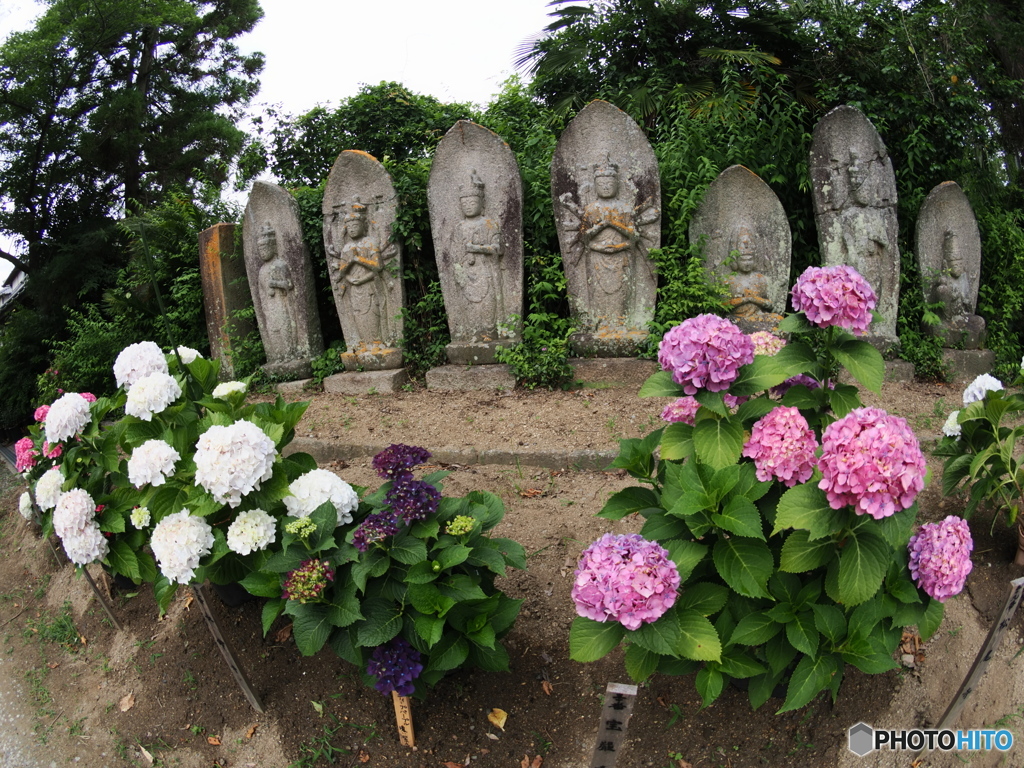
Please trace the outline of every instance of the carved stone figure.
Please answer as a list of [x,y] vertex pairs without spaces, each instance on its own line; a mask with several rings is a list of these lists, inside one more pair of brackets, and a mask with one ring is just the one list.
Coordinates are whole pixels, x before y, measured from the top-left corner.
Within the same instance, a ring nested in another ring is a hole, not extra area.
[[402,334],[402,314],[401,251],[397,243],[391,241],[391,230],[396,216],[396,196],[386,169],[371,156],[363,152],[346,150],[337,159],[329,175],[323,202],[325,248],[335,301],[347,348],[341,359],[347,371],[379,371],[401,368],[402,354],[396,345]]
[[639,128],[626,114],[606,102],[594,101],[581,111],[561,136],[552,164],[552,190],[571,308],[580,330],[569,340],[577,354],[595,356],[625,356],[632,355],[647,335],[646,326],[653,316],[656,281],[654,265],[647,252],[660,244],[660,183],[654,154]]
[[936,312],[941,319],[940,325],[925,325],[923,330],[941,338],[946,347],[979,348],[985,339],[985,320],[975,313],[980,267],[980,234],[969,202],[957,184],[947,181],[933,189],[921,207],[917,227],[917,251],[919,267],[925,282],[925,294],[930,303],[939,305]]
[[521,340],[523,268],[521,207],[522,196],[519,172],[511,149],[493,132],[469,121],[459,121],[448,131],[436,149],[428,185],[428,202],[437,263],[451,338],[445,352],[451,365],[488,365],[496,362],[496,350]]
[[692,244],[702,243],[706,265],[730,291],[726,302],[731,308],[731,318],[746,332],[773,331],[781,320],[786,304],[791,252],[791,236],[785,212],[778,198],[767,184],[747,168],[735,164],[722,172],[709,187],[690,224],[689,239]]
[[827,266],[845,264],[853,267],[867,279],[878,296],[877,312],[883,317],[871,325],[869,339],[883,350],[897,345],[896,325],[900,258],[897,244],[896,189],[891,160],[878,133],[865,116],[853,107],[841,106],[828,113],[815,128],[811,151],[812,190],[819,243],[823,264]]
[[299,378],[312,376],[311,360],[322,353],[323,345],[313,283],[312,268],[309,252],[302,238],[297,204],[288,192],[279,186],[256,181],[246,209],[243,234],[246,269],[256,311],[258,325],[267,359],[265,370],[274,376],[286,378]]

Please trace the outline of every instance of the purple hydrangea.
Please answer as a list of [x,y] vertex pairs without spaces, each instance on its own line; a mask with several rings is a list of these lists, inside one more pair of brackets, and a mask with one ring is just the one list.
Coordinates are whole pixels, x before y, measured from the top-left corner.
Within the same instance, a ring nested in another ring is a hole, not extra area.
[[372,466],[379,476],[386,479],[393,479],[411,476],[410,469],[427,461],[432,454],[424,448],[399,444],[392,444],[373,457]]
[[789,487],[805,482],[811,477],[816,461],[815,452],[818,446],[813,432],[797,408],[781,406],[774,409],[754,424],[750,438],[743,449],[742,456],[754,459],[757,479],[763,482],[776,478]]
[[600,622],[612,619],[621,623],[626,629],[636,630],[644,623],[654,622],[666,612],[676,601],[680,578],[677,568],[665,549],[655,542],[646,540],[638,534],[606,534],[583,551],[576,573],[571,595],[579,615]]
[[710,314],[703,314],[686,320],[669,330],[664,336],[659,346],[658,359],[662,369],[670,372],[674,381],[682,386],[686,394],[693,395],[699,390],[723,391],[737,378],[740,367],[751,363],[754,357],[754,342],[733,323],[726,319]]
[[967,521],[950,514],[941,523],[924,523],[909,542],[909,566],[912,576],[920,588],[933,598],[941,602],[960,593],[972,568],[970,554],[973,548],[973,541]]
[[399,531],[399,521],[392,509],[384,509],[366,517],[354,531],[352,543],[361,553],[367,551],[372,543],[393,535]]
[[329,582],[333,581],[334,574],[328,561],[313,558],[305,561],[296,569],[287,574],[283,587],[282,598],[286,600],[294,600],[302,604],[321,601],[323,591]]
[[860,335],[865,334],[872,320],[871,313],[877,303],[877,296],[867,281],[852,267],[845,265],[828,267],[809,267],[797,280],[791,292],[794,310],[804,312],[809,322],[821,328],[840,326]]
[[926,465],[918,440],[905,420],[875,408],[858,408],[828,426],[822,436],[822,454],[818,464],[824,475],[818,486],[825,491],[831,508],[838,509],[852,504],[858,514],[869,514],[877,520],[909,507],[923,487]]
[[700,405],[694,397],[690,396],[686,396],[678,399],[666,406],[661,413],[661,418],[665,421],[671,423],[684,423],[692,426],[695,422],[695,418]]
[[423,519],[437,511],[441,496],[440,492],[432,485],[420,480],[404,480],[395,482],[385,495],[385,503],[390,506],[397,518],[407,523]]
[[[780,398],[784,396],[793,386],[800,385],[806,386],[809,389],[817,389],[822,386],[816,379],[806,374],[796,374],[770,390],[771,394]],[[827,381],[828,389],[834,389],[835,385],[833,381]]]
[[423,672],[422,655],[402,637],[396,637],[384,645],[378,646],[374,649],[367,667],[367,674],[377,678],[373,688],[386,695],[394,691],[401,696],[411,696],[415,688],[413,681]]

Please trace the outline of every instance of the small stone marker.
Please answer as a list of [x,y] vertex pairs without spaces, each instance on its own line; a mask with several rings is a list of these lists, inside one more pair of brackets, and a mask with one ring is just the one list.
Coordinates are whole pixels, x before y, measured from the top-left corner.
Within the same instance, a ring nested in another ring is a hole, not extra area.
[[221,362],[221,377],[232,380],[235,376],[231,353],[231,339],[241,339],[253,331],[256,326],[250,321],[241,321],[234,318],[235,311],[252,306],[252,299],[247,280],[244,260],[241,254],[235,252],[235,224],[219,223],[199,233],[199,260],[207,330],[212,358]]
[[609,683],[606,689],[604,705],[602,709],[600,725],[597,733],[595,747],[590,768],[614,768],[618,754],[625,739],[628,726],[638,689],[636,685]]
[[410,698],[405,696],[400,696],[397,691],[392,690],[392,697],[396,718],[396,722],[402,746],[413,748],[415,747],[415,739],[411,711]]
[[[935,727],[937,731],[950,728],[958,718],[968,698],[985,672],[1008,627],[1018,607],[1024,598],[1024,576],[1010,582],[1010,590],[998,619],[991,628],[972,666],[951,703]],[[922,750],[920,754],[927,750]]]

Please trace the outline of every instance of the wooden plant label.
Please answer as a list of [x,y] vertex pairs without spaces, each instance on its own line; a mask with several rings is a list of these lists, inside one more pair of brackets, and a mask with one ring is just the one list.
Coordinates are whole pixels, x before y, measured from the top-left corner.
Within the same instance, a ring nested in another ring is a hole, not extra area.
[[[957,691],[955,696],[936,726],[936,730],[949,729],[958,718],[969,696],[977,686],[978,681],[983,676],[1013,617],[1024,596],[1024,576],[1010,582],[1010,590],[998,619],[992,626],[966,677]],[[920,754],[927,750],[922,750]]]
[[392,696],[396,718],[396,722],[401,744],[406,747],[415,748],[415,739],[411,711],[410,701],[409,697],[401,696],[393,689]]
[[636,685],[628,685],[616,683],[609,683],[606,689],[604,705],[602,709],[601,718],[590,768],[611,768],[615,766],[618,754],[625,739],[629,721],[635,701],[638,689]]

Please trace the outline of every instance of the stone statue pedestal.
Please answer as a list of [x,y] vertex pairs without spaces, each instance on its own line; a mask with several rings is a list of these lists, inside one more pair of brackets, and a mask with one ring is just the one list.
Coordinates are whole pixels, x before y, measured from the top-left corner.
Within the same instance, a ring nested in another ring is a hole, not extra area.
[[635,357],[638,351],[647,340],[648,334],[645,330],[635,329],[606,327],[590,331],[577,331],[569,336],[569,346],[575,356],[583,358],[602,357],[614,358]]
[[638,390],[649,377],[661,369],[655,361],[632,358],[595,358],[593,359],[571,359],[570,364],[574,372],[574,378],[577,382],[597,388],[614,387],[634,387]]
[[388,346],[378,342],[372,343],[360,343],[353,348],[340,354],[340,359],[347,372],[389,371],[401,368],[403,360],[403,353],[401,349]]
[[497,364],[495,365],[446,365],[428,370],[425,377],[427,388],[431,390],[448,391],[505,390],[513,390],[516,382],[509,365]]
[[517,342],[512,340],[492,342],[452,342],[446,346],[446,355],[449,362],[454,366],[488,366],[498,363],[496,355],[498,348],[509,348]]
[[958,381],[962,380],[969,381],[984,373],[990,373],[994,364],[995,356],[992,350],[969,349],[965,350],[943,349],[943,356],[953,375],[953,379]]
[[977,315],[967,315],[953,323],[945,323],[938,325],[925,325],[921,328],[926,334],[940,339],[944,345],[948,345],[951,352],[953,348],[973,351],[980,350],[987,336],[985,319]]
[[309,360],[297,359],[275,363],[269,363],[260,367],[270,378],[274,379],[290,381],[310,378],[312,375],[312,366]]
[[351,395],[379,393],[398,393],[410,381],[407,371],[403,368],[388,370],[340,373],[324,378],[324,389],[326,393]]

